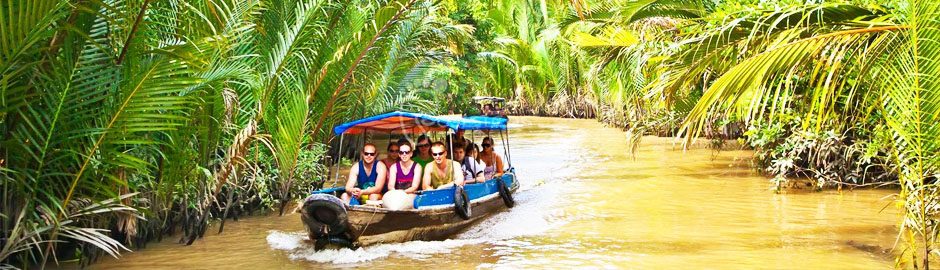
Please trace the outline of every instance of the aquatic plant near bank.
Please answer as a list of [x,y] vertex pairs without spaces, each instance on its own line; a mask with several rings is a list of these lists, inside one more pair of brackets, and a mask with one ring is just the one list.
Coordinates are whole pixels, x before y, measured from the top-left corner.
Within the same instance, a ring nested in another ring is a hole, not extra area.
[[792,118],[787,122],[763,123],[749,128],[743,135],[747,145],[755,150],[755,158],[758,168],[774,176],[772,180],[778,190],[789,185],[790,179],[811,179],[814,189],[876,186],[896,186],[898,180],[893,171],[897,165],[886,157],[891,150],[890,136],[883,127],[872,130],[860,130],[862,125],[844,132],[830,130],[800,129],[800,118]]

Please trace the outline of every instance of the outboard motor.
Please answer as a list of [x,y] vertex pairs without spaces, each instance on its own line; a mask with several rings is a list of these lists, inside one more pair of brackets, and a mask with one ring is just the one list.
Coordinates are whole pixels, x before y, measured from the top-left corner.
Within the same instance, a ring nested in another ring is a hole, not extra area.
[[353,243],[352,239],[347,232],[349,228],[348,215],[343,202],[337,197],[327,194],[313,194],[306,198],[301,213],[303,222],[307,230],[309,238],[315,241],[315,250],[319,251],[331,244],[342,247],[353,248]]

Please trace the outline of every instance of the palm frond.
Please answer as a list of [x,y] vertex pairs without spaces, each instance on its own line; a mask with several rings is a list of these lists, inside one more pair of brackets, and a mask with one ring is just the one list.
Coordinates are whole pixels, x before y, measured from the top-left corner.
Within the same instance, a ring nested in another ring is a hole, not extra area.
[[[757,107],[753,106],[768,103],[764,100],[773,98],[771,86],[781,80],[785,81],[795,76],[809,76],[819,88],[833,89],[831,80],[825,80],[833,72],[839,71],[831,69],[832,64],[837,67],[842,60],[837,56],[858,51],[868,47],[885,49],[879,44],[869,43],[869,38],[881,35],[889,35],[904,28],[899,26],[886,26],[842,31],[800,40],[772,49],[745,60],[720,76],[704,93],[701,98],[689,114],[683,125],[682,133],[690,140],[700,134],[710,116],[723,114],[721,110],[735,109],[726,113],[745,114],[747,121],[754,119],[759,115],[764,115],[770,107]],[[888,43],[891,38],[879,39]]]

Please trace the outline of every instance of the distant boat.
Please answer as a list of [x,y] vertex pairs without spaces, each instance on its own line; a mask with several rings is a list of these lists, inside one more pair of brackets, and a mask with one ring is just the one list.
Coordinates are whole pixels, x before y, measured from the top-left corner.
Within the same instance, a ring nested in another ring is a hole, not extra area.
[[[367,205],[347,205],[337,196],[346,191],[342,186],[315,191],[305,200],[301,211],[302,219],[311,240],[315,241],[317,250],[330,246],[353,247],[365,246],[380,243],[391,243],[418,240],[443,240],[494,213],[514,205],[512,194],[520,187],[510,161],[508,168],[502,176],[479,183],[421,192],[414,201],[414,209],[396,210]],[[396,111],[348,122],[334,128],[334,133],[343,136],[347,134],[361,134],[367,131],[404,133],[408,134],[452,130],[476,130],[507,131],[506,117],[440,117],[423,114]]]

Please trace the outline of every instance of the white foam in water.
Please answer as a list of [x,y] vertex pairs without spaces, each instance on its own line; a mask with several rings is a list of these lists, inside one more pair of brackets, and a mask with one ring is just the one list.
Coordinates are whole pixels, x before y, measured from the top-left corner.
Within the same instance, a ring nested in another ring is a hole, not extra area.
[[543,185],[514,194],[516,203],[514,208],[494,215],[473,226],[458,236],[459,239],[484,239],[493,241],[509,239],[522,236],[528,236],[540,234],[550,229],[565,224],[565,222],[555,217],[561,214],[557,208],[551,206],[561,192],[559,188]]
[[293,250],[298,248],[304,245],[303,240],[307,237],[302,234],[298,233],[288,233],[277,231],[269,231],[269,234],[266,239],[269,245],[272,249],[281,250]]
[[500,246],[505,245],[511,246],[516,244],[515,237],[538,234],[565,223],[553,219],[555,207],[548,207],[561,190],[558,186],[540,185],[516,194],[516,207],[487,218],[453,239],[441,241],[414,241],[402,243],[374,245],[353,250],[349,249],[329,249],[314,251],[313,245],[306,240],[306,233],[299,232],[270,231],[266,239],[272,249],[288,251],[288,257],[293,260],[305,260],[319,263],[340,264],[355,264],[395,256],[401,256],[416,259],[425,259],[435,254],[447,253],[462,246],[486,243]]
[[306,260],[320,263],[343,264],[351,264],[365,262],[388,257],[394,254],[417,259],[424,259],[433,254],[447,253],[456,248],[467,245],[483,243],[485,241],[472,239],[463,239],[439,241],[416,241],[394,244],[384,244],[360,248],[355,250],[347,249],[327,249],[319,251],[314,251],[313,246],[305,242],[306,236],[299,233],[290,233],[278,231],[270,231],[267,240],[272,249],[284,250],[289,251],[289,258],[293,260]]

